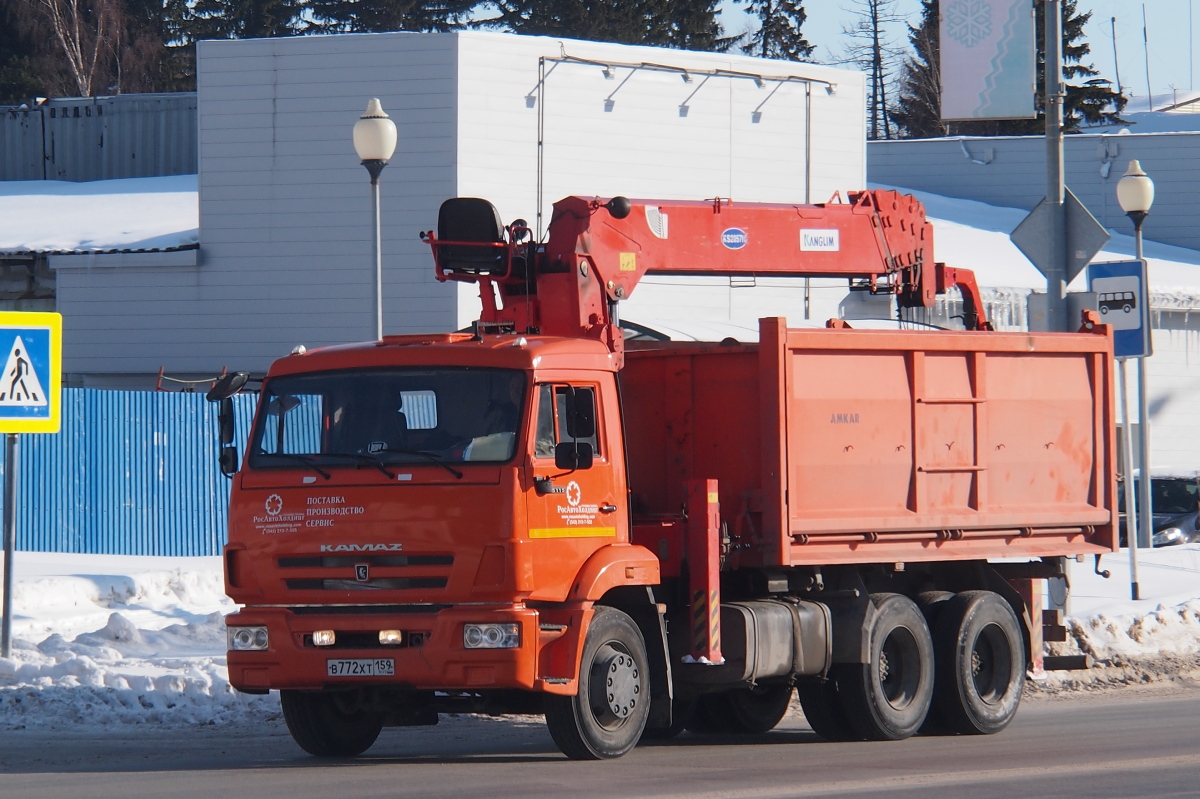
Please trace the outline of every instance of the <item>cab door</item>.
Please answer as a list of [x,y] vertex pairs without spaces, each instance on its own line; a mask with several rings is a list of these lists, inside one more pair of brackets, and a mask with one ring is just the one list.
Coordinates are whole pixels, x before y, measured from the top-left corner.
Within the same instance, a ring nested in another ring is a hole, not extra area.
[[[581,566],[595,550],[618,541],[628,541],[628,512],[618,422],[615,412],[610,416],[605,410],[616,407],[615,386],[598,381],[552,380],[535,384],[534,439],[532,462],[533,486],[528,492],[528,546],[533,548],[536,592],[531,598],[561,601],[566,597]],[[585,457],[575,461],[574,469],[561,453],[578,449],[584,454],[591,448],[590,466]],[[571,412],[580,406],[594,409],[592,426]]]

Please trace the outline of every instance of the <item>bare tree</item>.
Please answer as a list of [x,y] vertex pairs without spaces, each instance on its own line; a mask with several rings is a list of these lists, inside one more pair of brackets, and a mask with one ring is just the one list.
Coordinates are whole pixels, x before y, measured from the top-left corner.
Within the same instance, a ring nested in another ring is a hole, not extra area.
[[869,138],[892,138],[893,128],[889,115],[888,95],[902,50],[894,45],[887,27],[897,25],[905,19],[895,12],[895,0],[851,0],[850,7],[845,8],[857,18],[852,25],[844,28],[843,33],[850,40],[843,63],[855,63],[868,74],[868,98]]
[[119,0],[21,0],[30,14],[26,19],[27,27],[37,30],[51,40],[62,55],[66,73],[72,85],[68,88],[79,96],[92,96],[97,76],[107,71],[107,60],[118,50],[123,30],[123,9]]

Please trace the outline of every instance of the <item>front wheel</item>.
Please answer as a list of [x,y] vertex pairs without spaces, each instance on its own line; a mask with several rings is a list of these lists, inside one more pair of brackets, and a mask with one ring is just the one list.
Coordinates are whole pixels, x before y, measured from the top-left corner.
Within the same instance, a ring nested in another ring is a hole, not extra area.
[[939,715],[953,731],[966,734],[992,734],[1005,728],[1015,715],[1022,694],[1025,677],[1025,654],[1020,623],[1010,605],[996,593],[987,591],[970,591],[958,594],[947,604],[936,625],[934,634],[937,662],[935,702]]
[[925,720],[931,705],[934,682],[934,656],[931,635],[923,614],[913,601],[899,594],[874,594],[870,597],[877,610],[869,629],[869,662],[865,664],[846,664],[838,667],[838,685],[850,722],[862,737],[872,740],[899,740],[915,734]]
[[383,726],[383,714],[361,706],[358,691],[333,692],[310,692],[284,689],[280,693],[282,711],[289,731],[297,744],[307,753],[321,757],[354,757],[367,750],[376,740]]
[[613,608],[598,605],[587,633],[582,654],[577,694],[573,696],[547,695],[544,704],[547,725],[554,742],[565,755],[576,760],[617,758],[625,754],[636,745],[645,727],[650,706],[648,659],[642,633],[628,615]]

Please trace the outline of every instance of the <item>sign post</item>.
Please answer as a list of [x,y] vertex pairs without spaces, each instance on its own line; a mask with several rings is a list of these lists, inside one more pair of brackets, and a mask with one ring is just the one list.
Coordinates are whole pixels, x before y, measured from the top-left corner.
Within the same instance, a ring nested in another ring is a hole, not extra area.
[[[1124,420],[1122,470],[1125,476],[1124,491],[1126,514],[1125,528],[1130,558],[1132,599],[1140,599],[1140,584],[1138,572],[1138,556],[1139,536],[1144,536],[1148,545],[1152,531],[1145,525],[1136,525],[1133,471],[1132,432],[1128,401],[1128,360],[1134,358],[1143,359],[1152,353],[1150,330],[1148,285],[1145,260],[1091,264],[1088,275],[1090,288],[1096,294],[1097,304],[1102,320],[1114,328],[1114,355],[1119,364],[1119,399]],[[1143,487],[1148,486],[1149,470],[1145,468],[1141,477]],[[1143,439],[1150,434],[1148,429],[1141,429]]]
[[0,622],[0,657],[11,658],[13,554],[15,549],[19,440],[19,433],[58,433],[61,423],[61,315],[53,313],[0,312],[0,361],[3,365],[0,375],[0,433],[6,434],[5,461],[3,535],[4,556],[2,598],[3,613]]

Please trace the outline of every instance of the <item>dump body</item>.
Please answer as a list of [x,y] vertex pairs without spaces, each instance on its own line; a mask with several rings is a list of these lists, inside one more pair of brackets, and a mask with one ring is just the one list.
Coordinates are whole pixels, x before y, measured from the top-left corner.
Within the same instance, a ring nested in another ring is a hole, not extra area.
[[658,345],[630,351],[621,377],[634,509],[648,515],[671,513],[682,505],[684,480],[717,479],[723,518],[732,526],[736,566],[901,562],[1052,556],[1110,552],[1115,548],[1114,422],[1110,336],[1100,335],[822,329],[787,330],[780,319],[762,320],[760,345]]

